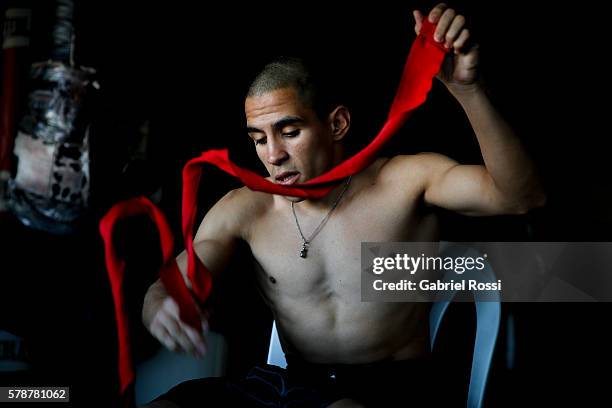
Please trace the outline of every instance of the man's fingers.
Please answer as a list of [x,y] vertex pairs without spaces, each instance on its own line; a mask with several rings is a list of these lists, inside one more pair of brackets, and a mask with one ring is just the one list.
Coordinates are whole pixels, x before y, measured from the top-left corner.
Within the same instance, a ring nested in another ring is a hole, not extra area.
[[431,10],[428,16],[430,22],[435,24],[436,23],[437,23],[443,13],[448,7],[445,3],[440,3]]
[[450,26],[456,14],[454,9],[447,8],[443,13],[439,19],[437,25],[434,35],[434,40],[439,42],[443,41]]
[[166,328],[158,324],[154,326],[156,327],[152,327],[151,333],[155,336],[162,345],[168,349],[175,352],[180,351],[178,344],[176,342]]
[[461,31],[465,25],[465,17],[461,15],[456,15],[453,19],[446,33],[445,38],[445,44],[446,48],[450,48],[457,39]]
[[168,296],[163,302],[162,307],[162,309],[169,313],[172,317],[173,316],[178,319],[179,317],[179,308],[178,304],[172,297]]
[[152,324],[151,331],[164,346],[174,351],[184,351],[199,356],[203,356],[207,351],[207,346],[204,334],[208,329],[208,324],[206,320],[206,313],[198,310],[202,318],[202,326],[203,332],[201,333],[187,325],[181,320],[179,307],[175,300],[168,296],[164,301],[154,320],[154,324]]
[[187,325],[175,320],[172,316],[164,315],[166,316],[159,316],[155,323],[151,328],[151,333],[167,348],[175,352],[186,352],[191,353],[199,357],[203,357],[207,351],[207,344],[204,336],[192,328]]
[[198,333],[197,331],[190,327],[184,324],[183,329],[185,333],[194,347],[198,355],[203,357],[207,351],[207,347],[206,340],[202,333]]
[[461,32],[458,38],[454,41],[452,45],[454,49],[456,54],[460,52],[465,45],[470,36],[469,30],[464,28]]
[[182,328],[182,324],[171,316],[164,314],[160,316],[160,323],[170,334],[172,338],[180,347],[180,349],[189,353],[195,353],[196,348]]
[[178,329],[174,333],[174,339],[179,345],[182,351],[191,354],[197,354],[198,352],[196,346],[192,342],[185,332],[177,325]]
[[415,20],[415,33],[418,34],[419,34],[421,29],[424,16],[423,15],[419,10],[413,10],[413,16]]
[[158,338],[158,339],[163,346],[170,350],[174,352],[179,352],[180,350],[177,344],[173,339],[168,336],[166,337]]

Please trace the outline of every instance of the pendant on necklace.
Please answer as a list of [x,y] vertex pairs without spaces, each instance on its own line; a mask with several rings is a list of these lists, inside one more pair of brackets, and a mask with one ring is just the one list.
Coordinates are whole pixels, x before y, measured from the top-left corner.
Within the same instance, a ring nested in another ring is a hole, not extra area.
[[300,256],[301,258],[305,258],[307,257],[308,249],[309,244],[306,242],[304,242],[302,246],[302,248],[300,252]]

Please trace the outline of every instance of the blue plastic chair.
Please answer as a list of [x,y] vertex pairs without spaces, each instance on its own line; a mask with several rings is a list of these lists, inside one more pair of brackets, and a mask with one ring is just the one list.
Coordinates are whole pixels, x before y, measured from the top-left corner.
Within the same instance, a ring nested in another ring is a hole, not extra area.
[[[474,294],[476,314],[476,332],[467,403],[468,408],[480,408],[483,402],[487,380],[496,344],[501,318],[501,308],[499,292],[489,292],[485,294],[479,292]],[[432,350],[444,315],[456,292],[446,294],[445,299],[434,302],[430,314],[430,342]],[[442,251],[442,256],[468,256],[475,257],[479,255],[474,249],[458,246],[452,246]],[[482,282],[495,282],[496,278],[492,268],[486,260],[485,267],[475,278]],[[456,275],[452,272],[445,276],[444,280],[448,281],[452,278],[456,279]]]
[[223,336],[211,331],[207,337],[209,351],[203,359],[199,359],[190,355],[170,351],[164,347],[160,347],[154,355],[136,366],[136,375],[134,387],[135,401],[138,406],[146,404],[155,398],[166,392],[176,385],[189,380],[201,378],[221,376],[225,374],[227,344]]

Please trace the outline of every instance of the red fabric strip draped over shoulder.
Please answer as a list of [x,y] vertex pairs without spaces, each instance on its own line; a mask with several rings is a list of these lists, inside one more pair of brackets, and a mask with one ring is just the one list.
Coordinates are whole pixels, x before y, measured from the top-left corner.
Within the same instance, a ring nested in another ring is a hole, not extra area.
[[134,199],[115,205],[103,219],[100,225],[100,230],[105,242],[107,268],[112,286],[117,318],[120,351],[119,356],[121,391],[125,391],[134,378],[129,347],[128,327],[123,310],[122,289],[124,263],[116,257],[112,245],[112,226],[116,220],[135,214],[149,214],[159,227],[165,266],[161,268],[160,276],[169,293],[179,304],[181,318],[196,329],[201,331],[201,324],[195,305],[194,297],[201,302],[207,299],[213,284],[210,273],[195,254],[193,246],[194,228],[197,211],[197,196],[203,164],[211,164],[239,179],[250,189],[281,195],[310,198],[319,198],[324,196],[341,180],[362,170],[374,161],[383,146],[403,124],[413,110],[424,102],[444,58],[446,51],[442,45],[433,40],[434,25],[425,20],[420,33],[414,42],[408,56],[397,92],[386,122],[377,136],[362,150],[326,173],[304,183],[286,186],[273,183],[251,171],[240,167],[229,160],[229,153],[226,149],[206,151],[186,164],[183,170],[182,230],[188,256],[188,277],[192,287],[192,293],[187,287],[172,256],[172,237],[162,214],[146,199]]

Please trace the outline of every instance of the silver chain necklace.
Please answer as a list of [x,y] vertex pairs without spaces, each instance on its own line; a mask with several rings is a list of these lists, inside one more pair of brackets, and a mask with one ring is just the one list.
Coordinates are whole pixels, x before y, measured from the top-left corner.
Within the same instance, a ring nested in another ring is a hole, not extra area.
[[342,191],[338,197],[333,204],[331,208],[327,214],[308,239],[306,239],[303,233],[298,220],[295,210],[294,206],[295,202],[291,202],[291,206],[293,215],[297,226],[297,228],[302,240],[302,247],[299,254],[300,258],[306,258],[310,244],[326,223],[330,217],[332,213],[339,203],[343,196],[347,190],[351,181],[352,176],[349,176],[346,182]]

